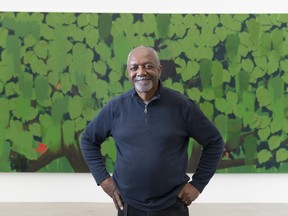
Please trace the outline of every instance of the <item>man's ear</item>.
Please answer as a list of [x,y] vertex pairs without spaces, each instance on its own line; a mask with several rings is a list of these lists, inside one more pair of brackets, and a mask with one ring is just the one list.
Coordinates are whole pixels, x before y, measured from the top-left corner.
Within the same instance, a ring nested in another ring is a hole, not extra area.
[[159,78],[160,78],[163,68],[163,66],[161,65],[159,65],[158,72]]

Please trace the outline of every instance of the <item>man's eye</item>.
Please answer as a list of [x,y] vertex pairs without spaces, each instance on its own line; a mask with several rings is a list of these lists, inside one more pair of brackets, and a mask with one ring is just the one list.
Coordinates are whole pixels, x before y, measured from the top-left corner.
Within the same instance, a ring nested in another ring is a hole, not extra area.
[[136,71],[138,68],[138,66],[133,66],[129,69],[132,71]]
[[145,64],[145,68],[147,69],[151,69],[155,67],[154,66],[150,64]]

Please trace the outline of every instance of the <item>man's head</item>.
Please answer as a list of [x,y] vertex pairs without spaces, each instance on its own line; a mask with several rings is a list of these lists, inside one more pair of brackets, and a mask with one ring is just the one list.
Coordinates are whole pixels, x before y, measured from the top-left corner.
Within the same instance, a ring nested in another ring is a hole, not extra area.
[[158,56],[156,52],[153,48],[144,46],[140,46],[135,48],[129,53],[127,61],[127,68],[129,77],[129,81],[131,82],[138,94],[144,93],[149,95],[154,96],[158,88],[158,84],[162,70],[162,66],[160,65],[160,61]]

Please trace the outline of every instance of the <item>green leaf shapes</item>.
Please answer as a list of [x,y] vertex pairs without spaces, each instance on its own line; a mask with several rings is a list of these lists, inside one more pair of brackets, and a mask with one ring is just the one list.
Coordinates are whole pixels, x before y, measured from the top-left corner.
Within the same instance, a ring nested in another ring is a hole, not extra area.
[[238,35],[234,34],[233,35],[229,35],[227,36],[225,45],[226,49],[226,54],[228,59],[232,61],[234,60],[234,59],[237,55],[240,42],[240,39]]
[[40,58],[45,59],[47,57],[48,49],[48,45],[46,41],[41,40],[41,41],[38,42],[34,47],[34,51],[36,55]]
[[256,97],[260,107],[264,107],[269,105],[270,103],[271,105],[271,101],[268,90],[265,87],[261,86],[256,90]]
[[271,134],[271,130],[270,127],[265,127],[267,128],[262,128],[257,131],[259,137],[261,141],[266,141],[270,135]]
[[191,79],[198,74],[199,68],[199,64],[196,62],[188,61],[186,68],[187,69],[184,69],[181,73],[182,80],[185,82]]
[[85,75],[85,81],[88,85],[88,86],[94,93],[97,89],[97,85],[96,87],[95,84],[97,80],[97,75],[95,73],[91,72],[86,74]]
[[10,105],[7,100],[6,98],[1,98],[0,96],[0,105],[1,109],[0,116],[0,125],[2,125],[6,127],[8,125],[10,117],[10,114],[9,113],[11,109]]
[[[282,80],[278,75],[277,77],[271,78],[268,85],[268,90],[271,98],[273,102],[282,101],[284,94],[284,84]],[[281,107],[281,106],[282,105],[278,106]]]
[[204,99],[209,101],[215,99],[215,94],[213,90],[214,89],[210,89],[207,88],[203,89],[202,93],[201,94],[201,95]]
[[18,132],[14,139],[12,143],[11,149],[23,155],[25,155],[25,157],[31,160],[33,160],[37,159],[37,154],[35,150],[34,151],[35,142],[32,135],[29,131],[18,131]]
[[95,49],[95,46],[96,48],[98,41],[99,43],[99,33],[97,29],[95,29],[95,27],[88,25],[90,26],[86,26],[83,31],[84,37],[85,35],[86,42],[89,46],[91,49]]
[[200,74],[201,84],[203,88],[210,88],[211,84],[212,70],[211,72],[212,67],[212,63],[211,60],[207,59],[202,59],[200,62]]
[[217,115],[215,119],[215,124],[219,131],[225,141],[227,140],[228,136],[228,117],[225,115],[219,114],[221,115]]
[[96,93],[96,97],[99,99],[102,98],[107,97],[108,93],[108,83],[100,79],[96,80],[95,84],[93,85],[95,85],[97,89]]
[[75,22],[76,18],[75,14],[71,13],[48,13],[46,17],[46,23],[51,26],[54,27],[64,25],[66,24],[67,25],[71,24]]
[[103,13],[99,14],[98,24],[99,28],[99,35],[101,40],[106,40],[109,36],[111,31],[112,25],[112,14],[108,13]]
[[112,55],[111,52],[112,52],[110,47],[105,44],[106,43],[100,42],[96,45],[96,47],[95,48],[97,53],[99,54],[101,60],[104,61],[104,62],[109,60],[109,58],[110,60]]
[[63,138],[64,143],[66,146],[73,145],[75,142],[75,125],[74,121],[68,120],[64,121],[64,122],[62,126]]
[[212,87],[217,87],[222,86],[223,82],[223,68],[222,64],[218,61],[213,61],[212,64],[212,74],[213,74],[212,78],[211,82],[212,80]]
[[271,152],[265,149],[264,149],[259,152],[258,153],[258,161],[260,164],[264,163],[268,161],[273,157]]
[[210,25],[206,25],[202,27],[201,33],[200,38],[201,36],[201,40],[198,41],[198,45],[202,47],[213,47],[219,43],[219,38],[214,34],[214,30]]
[[50,95],[51,91],[47,77],[41,75],[36,77],[34,82],[35,88],[35,92],[37,100],[41,101],[48,97]]
[[222,43],[226,38],[227,36],[227,30],[223,27],[216,27],[215,30],[215,34]]
[[111,138],[110,138],[106,140],[104,144],[103,142],[102,148],[101,146],[102,155],[105,156],[106,164],[106,168],[111,172],[113,172],[114,168],[114,164],[116,160],[116,150],[114,142],[115,141]]
[[251,43],[252,41],[252,47],[250,48],[254,49],[258,47],[259,43],[260,30],[260,26],[258,22],[254,19],[250,19],[246,21],[247,29],[250,37]]
[[61,147],[61,126],[58,122],[57,124],[53,124],[49,127],[48,127],[43,135],[43,140],[42,138],[43,143],[44,143],[49,147],[47,148],[53,152],[54,152],[58,151]]
[[41,127],[39,123],[32,123],[34,124],[29,124],[29,131],[34,135],[32,136],[36,136],[41,137],[42,133],[41,132]]
[[276,160],[278,163],[287,161],[288,159],[288,150],[284,148],[279,149],[276,153]]
[[272,50],[272,53],[271,51],[268,57],[269,61],[268,59],[267,72],[270,75],[276,72],[277,70],[278,72],[280,59],[281,58],[279,52],[275,50]]
[[243,144],[245,151],[245,163],[248,164],[254,164],[255,159],[257,156],[257,141],[258,141],[256,137],[250,135],[246,137],[245,136]]
[[272,23],[270,17],[272,16],[269,14],[261,14],[261,16],[256,16],[256,20],[258,24],[259,23],[261,26],[261,28],[265,28],[263,29],[267,30],[269,29],[265,29],[270,27]]
[[6,84],[5,87],[5,94],[7,97],[15,95],[14,96],[17,94],[21,94],[21,92],[19,88],[19,84],[18,86],[17,84],[13,82],[10,82]]
[[67,73],[62,73],[60,76],[60,83],[59,83],[61,91],[65,94],[66,94],[70,91],[72,87],[72,83],[70,77],[71,76]]
[[93,63],[93,67],[96,73],[101,74],[103,77],[107,72],[107,67],[106,63],[100,60],[98,61]]
[[150,34],[155,33],[155,32],[157,28],[157,24],[155,15],[153,14],[144,13],[143,15],[142,13],[143,25],[143,26],[141,30],[142,34],[141,35],[145,34],[149,35]]
[[245,71],[241,70],[236,76],[235,78],[236,80],[236,91],[240,97],[241,98],[242,98],[242,94],[248,89],[249,85],[249,73]]
[[217,14],[208,14],[207,17],[207,23],[211,28],[212,29],[213,29],[217,26],[219,25],[219,20],[220,22],[219,17],[219,15]]
[[81,28],[82,27],[87,26],[89,23],[89,14],[85,13],[81,13],[78,17],[77,15],[77,26]]
[[169,34],[170,21],[171,15],[169,14],[160,14],[156,15],[157,28],[156,35],[159,38],[167,38]]
[[232,149],[236,148],[240,141],[239,137],[240,137],[242,126],[242,124],[241,119],[235,118],[237,119],[229,119],[228,122],[228,138],[227,142],[228,142],[231,149]]
[[171,29],[175,30],[173,31],[169,31],[169,37],[173,37],[174,34],[178,36],[177,37],[181,38],[185,35],[186,31],[186,27],[183,23],[183,15],[179,14],[171,14],[170,22],[171,28]]
[[21,42],[17,36],[13,35],[6,38],[6,44],[7,54],[11,56],[11,57],[9,60],[8,64],[11,64],[11,68],[10,66],[9,69],[12,70],[12,73],[16,73],[19,72],[20,67],[19,66],[20,58],[20,54]]
[[[53,120],[54,123],[58,123],[62,120],[64,113],[66,113],[68,109],[68,98],[66,97],[58,97],[53,100],[51,112],[51,116]],[[70,100],[70,97],[69,98]]]
[[80,43],[76,43],[72,48],[73,56],[72,64],[70,66],[70,70],[72,74],[78,73],[82,74],[88,72],[90,72],[92,68],[92,62],[94,55],[91,49],[86,48],[86,47],[84,44]]
[[4,89],[4,86],[2,82],[0,82],[0,95],[4,94],[2,93]]
[[284,40],[284,38],[283,31],[277,28],[273,29],[271,37],[272,37],[272,45],[274,50],[280,50],[281,47]]
[[186,89],[186,92],[189,98],[190,98],[194,101],[199,102],[201,97],[201,94],[198,88],[193,87],[193,88]]
[[8,29],[2,28],[0,28],[0,47],[5,47],[6,45],[6,43],[8,35]]
[[233,112],[232,111],[232,109],[229,110],[228,104],[227,103],[225,99],[223,98],[216,98],[215,102],[215,106],[218,110],[224,114],[229,113]]
[[184,94],[184,88],[182,84],[177,82],[176,82],[172,83],[172,85],[170,87],[175,90],[183,94]]
[[[36,73],[40,74],[45,75],[48,73],[48,68],[46,64],[43,59],[38,58],[35,54],[32,54],[30,57],[30,59],[28,63],[28,65],[29,63],[32,70],[32,73],[36,74]],[[25,54],[24,56],[26,56]]]
[[78,117],[82,114],[82,110],[83,110],[84,103],[82,98],[78,96],[73,96],[75,97],[69,97],[68,110],[69,114],[71,119],[74,119]]
[[210,102],[206,101],[200,104],[200,108],[207,117],[208,119],[213,120],[214,111],[214,107],[213,106]]
[[275,150],[276,149],[280,146],[281,142],[282,141],[280,136],[271,136],[268,141],[268,144],[271,151]]
[[30,100],[22,97],[19,97],[15,99],[16,101],[16,109],[12,111],[13,113],[16,117],[25,121],[28,121],[33,119],[37,116],[38,112],[38,110],[32,107],[31,108],[31,104]]
[[272,44],[271,38],[271,34],[269,33],[262,32],[260,35],[260,51],[263,55],[268,56],[272,49],[273,49]]
[[73,46],[72,42],[70,42],[67,38],[68,33],[68,29],[62,26],[56,26],[55,29],[53,33],[53,40],[50,42],[48,47],[49,57],[47,61],[48,68],[52,71],[58,73],[62,72],[67,66],[67,59],[71,58],[68,53],[69,52],[70,52]]
[[250,73],[252,72],[254,68],[254,64],[252,60],[250,59],[243,59],[241,62],[242,68],[243,70],[249,73]]
[[82,117],[79,117],[74,120],[75,126],[75,132],[77,132],[81,131],[85,128],[87,124],[86,120]]
[[232,31],[230,32],[238,32],[240,31],[242,22],[236,19],[234,19],[234,15],[221,14],[220,17],[220,23],[225,27],[230,30]]
[[8,54],[4,51],[2,53],[2,61],[0,61],[0,82],[1,80],[4,84],[5,83],[10,80],[15,72],[14,70],[13,59],[12,55],[5,55],[4,53]]
[[250,76],[249,82],[254,83],[255,83],[259,80],[258,79],[263,77],[266,73],[266,71],[262,69],[263,68],[256,66],[258,67],[255,67]]

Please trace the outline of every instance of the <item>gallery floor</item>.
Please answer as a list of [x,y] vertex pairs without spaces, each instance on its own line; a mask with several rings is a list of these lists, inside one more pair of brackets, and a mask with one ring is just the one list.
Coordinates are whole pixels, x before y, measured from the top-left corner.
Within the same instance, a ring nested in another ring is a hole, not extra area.
[[[109,203],[0,203],[0,216],[117,216],[116,211],[113,204]],[[205,204],[193,203],[189,208],[190,216],[250,216],[287,216],[288,208],[288,203],[278,204],[268,204],[263,203],[259,204],[237,204],[233,204],[229,203],[223,204]]]

